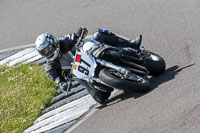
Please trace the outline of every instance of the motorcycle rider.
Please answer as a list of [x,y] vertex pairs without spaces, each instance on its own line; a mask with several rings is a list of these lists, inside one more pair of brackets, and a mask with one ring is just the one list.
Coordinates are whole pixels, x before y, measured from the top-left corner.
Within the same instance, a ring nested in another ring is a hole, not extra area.
[[[58,88],[62,91],[66,91],[66,88],[70,85],[68,81],[65,80],[64,76],[67,77],[71,68],[71,62],[73,62],[73,58],[72,58],[75,54],[76,51],[75,46],[82,32],[86,36],[88,32],[89,31],[85,28],[83,27],[79,27],[77,31],[71,34],[64,35],[62,36],[57,40],[55,36],[51,34],[47,33],[44,33],[38,36],[35,42],[36,46],[36,50],[44,57],[47,58],[46,69],[46,73],[51,79],[57,83]],[[134,40],[129,40],[119,36],[107,30],[103,29],[99,29],[93,36],[92,39],[98,41],[98,42],[117,47],[130,47],[135,49],[139,49],[142,40],[142,36],[141,35],[137,38]],[[97,102],[102,103],[106,101],[110,95],[112,93],[109,91],[105,92],[92,88],[94,90],[88,90],[89,92],[92,96]]]

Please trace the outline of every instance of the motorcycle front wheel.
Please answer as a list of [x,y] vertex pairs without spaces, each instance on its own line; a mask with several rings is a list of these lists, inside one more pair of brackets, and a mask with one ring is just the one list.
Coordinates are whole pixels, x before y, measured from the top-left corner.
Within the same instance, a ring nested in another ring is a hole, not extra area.
[[106,84],[109,86],[113,86],[111,87],[116,88],[123,90],[127,92],[145,92],[149,90],[150,88],[150,83],[147,78],[142,78],[144,77],[131,73],[129,74],[125,77],[117,71],[113,69],[102,69],[99,74],[99,78]]

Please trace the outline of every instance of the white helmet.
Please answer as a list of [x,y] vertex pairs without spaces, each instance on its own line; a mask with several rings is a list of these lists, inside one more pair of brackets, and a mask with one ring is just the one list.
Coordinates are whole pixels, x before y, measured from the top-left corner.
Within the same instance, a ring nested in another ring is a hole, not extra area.
[[36,40],[35,42],[36,46],[36,50],[44,57],[45,57],[51,61],[55,60],[58,56],[60,52],[60,47],[58,42],[56,38],[56,37],[51,34],[47,33],[42,33],[44,34],[39,35]]

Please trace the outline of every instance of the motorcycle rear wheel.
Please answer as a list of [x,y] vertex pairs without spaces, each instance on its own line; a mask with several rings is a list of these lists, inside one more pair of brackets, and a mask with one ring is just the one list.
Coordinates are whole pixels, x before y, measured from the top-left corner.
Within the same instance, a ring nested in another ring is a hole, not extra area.
[[[138,92],[140,93],[148,91],[150,88],[150,83],[147,78],[144,78],[138,75],[130,73],[126,78],[122,79],[120,73],[113,69],[102,69],[99,74],[99,78],[105,83],[110,86],[123,90],[127,92]],[[135,80],[136,77],[133,75],[136,75],[138,79],[138,81]]]
[[160,74],[164,73],[166,66],[166,64],[164,58],[160,56],[159,55],[149,51],[146,52],[150,52],[150,54],[145,60],[146,68],[148,69],[149,73],[149,75],[156,76],[160,75]]

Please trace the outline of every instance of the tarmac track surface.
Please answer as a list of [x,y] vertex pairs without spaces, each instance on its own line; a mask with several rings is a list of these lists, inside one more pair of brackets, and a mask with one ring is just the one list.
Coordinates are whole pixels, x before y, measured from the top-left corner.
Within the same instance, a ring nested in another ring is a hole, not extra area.
[[135,38],[140,32],[143,36],[143,42],[142,44],[145,48],[161,55],[165,58],[167,66],[166,72],[162,75],[150,79],[152,84],[151,91],[144,94],[136,94],[138,93],[126,94],[120,93],[111,99],[107,106],[102,107],[80,125],[71,132],[76,133],[99,133],[103,132],[112,133],[132,133],[136,132],[149,133],[178,132],[183,133],[193,132],[197,133],[200,132],[200,71],[199,63],[200,51],[199,47],[200,37],[200,0],[141,0],[139,1],[133,0],[75,0],[71,1],[67,0],[40,0],[28,1],[24,0],[18,1],[0,0],[0,23],[1,27],[0,38],[0,49],[32,43],[33,43],[38,34],[48,31],[58,36],[66,33],[73,32],[80,26],[84,26],[88,28],[90,34],[94,33],[96,29],[100,27],[109,29],[116,33],[120,34],[129,38]]

